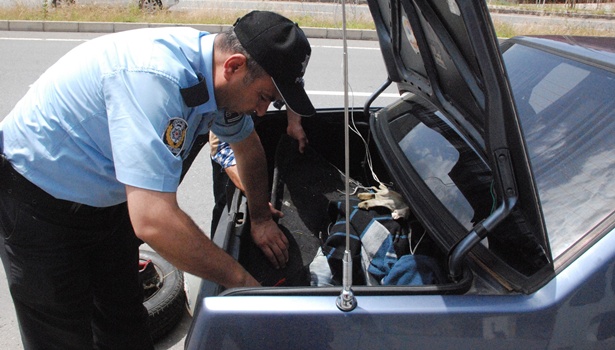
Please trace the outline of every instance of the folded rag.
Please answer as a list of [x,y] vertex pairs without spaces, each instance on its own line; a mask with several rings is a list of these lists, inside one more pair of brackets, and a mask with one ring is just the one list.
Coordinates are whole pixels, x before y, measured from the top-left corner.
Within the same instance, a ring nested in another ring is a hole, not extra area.
[[409,209],[400,194],[387,188],[383,183],[378,188],[372,187],[375,192],[358,193],[358,198],[362,201],[357,205],[362,209],[368,209],[379,206],[388,208],[391,212],[392,218],[396,220],[402,218],[407,218],[409,214]]

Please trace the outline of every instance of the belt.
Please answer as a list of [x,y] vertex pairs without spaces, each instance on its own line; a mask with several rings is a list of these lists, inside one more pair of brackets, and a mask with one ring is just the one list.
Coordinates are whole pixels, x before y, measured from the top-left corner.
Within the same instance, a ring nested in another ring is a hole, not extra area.
[[28,180],[15,170],[3,154],[0,154],[0,191],[17,200],[35,207],[46,208],[55,211],[80,215],[91,215],[102,211],[107,208],[94,207],[79,203],[55,198]]

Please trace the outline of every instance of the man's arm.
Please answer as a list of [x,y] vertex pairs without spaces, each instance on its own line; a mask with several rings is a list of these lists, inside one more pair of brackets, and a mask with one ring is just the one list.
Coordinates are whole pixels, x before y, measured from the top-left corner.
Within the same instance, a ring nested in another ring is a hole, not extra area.
[[285,267],[288,260],[288,251],[289,243],[286,237],[272,218],[272,213],[269,203],[268,178],[265,154],[257,134],[254,130],[247,138],[240,142],[231,144],[236,160],[238,172],[244,187],[250,211],[251,227],[251,233],[255,243],[264,253],[276,268]]
[[308,140],[305,132],[302,126],[301,121],[302,117],[291,110],[287,108],[287,134],[299,142],[299,152],[303,153],[307,144],[308,144]]
[[[230,146],[226,143],[222,143],[211,131],[209,140],[211,149],[211,158],[222,167],[227,175],[233,183],[240,191],[245,192],[234,161],[234,155],[232,151],[228,154],[225,150]],[[299,152],[303,153],[308,142],[306,134],[301,124],[301,116],[287,109],[287,134],[298,141]],[[232,156],[232,161],[230,160]]]
[[164,258],[179,269],[222,285],[227,288],[250,286],[259,286],[258,282],[235,260],[212,242],[199,228],[187,214],[179,208],[175,193],[164,193],[126,186],[128,205],[131,221],[137,237],[149,245]]
[[236,188],[238,188],[240,191],[245,193],[245,190],[243,184],[240,179],[238,171],[236,166],[232,166],[230,167],[224,169],[224,170],[227,175],[231,181],[232,181]]
[[241,192],[245,192],[243,185],[240,180],[236,165],[234,154],[228,143],[220,141],[218,137],[212,132],[210,130],[209,139],[211,153],[210,157],[215,163],[219,164],[233,183]]

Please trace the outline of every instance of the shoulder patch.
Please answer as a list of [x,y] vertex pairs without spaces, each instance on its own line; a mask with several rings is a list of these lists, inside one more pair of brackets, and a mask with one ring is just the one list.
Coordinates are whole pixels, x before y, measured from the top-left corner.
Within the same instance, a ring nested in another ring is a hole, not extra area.
[[183,148],[187,130],[188,124],[184,119],[180,118],[171,118],[169,123],[165,130],[164,134],[162,138],[164,143],[174,156],[176,156],[180,154]]
[[232,125],[238,123],[244,116],[243,114],[233,113],[226,111],[225,111],[224,115],[225,123],[229,125]]

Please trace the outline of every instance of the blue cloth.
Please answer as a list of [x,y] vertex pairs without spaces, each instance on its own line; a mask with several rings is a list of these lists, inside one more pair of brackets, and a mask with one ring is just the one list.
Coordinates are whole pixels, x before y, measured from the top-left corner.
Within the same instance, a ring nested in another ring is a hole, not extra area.
[[440,268],[435,260],[431,257],[423,255],[404,255],[397,260],[390,268],[383,277],[381,281],[381,285],[423,285],[443,283],[446,280],[442,273]]
[[[364,256],[368,261],[367,271],[372,277],[382,285],[422,285],[442,283],[445,279],[436,260],[431,257],[423,255],[413,255],[409,254],[399,255],[397,254],[393,235],[387,232],[386,228],[377,221],[374,221],[368,228],[362,236]],[[408,240],[408,237],[403,238]]]
[[[110,206],[126,201],[125,185],[165,192],[176,192],[180,180],[182,163],[197,135],[204,134],[210,129],[224,141],[233,143],[242,140],[253,131],[252,118],[244,117],[236,121],[228,121],[216,105],[212,77],[214,35],[189,28],[158,28],[135,30],[103,36],[80,45],[64,56],[41,76],[0,125],[0,129],[4,134],[4,153],[18,172],[54,197],[100,207]],[[198,73],[204,76],[210,99],[204,104],[192,108],[185,105],[179,90],[199,83]]]
[[[353,258],[353,284],[382,285],[420,285],[446,283],[446,277],[438,263],[434,258],[427,256],[410,254],[410,236],[406,233],[409,229],[405,220],[393,220],[389,209],[377,207],[366,210],[357,208],[356,201],[351,201],[350,228],[350,252]],[[341,284],[342,260],[346,244],[344,207],[342,202],[332,202],[329,207],[331,218],[334,222],[330,229],[329,235],[322,246],[322,251],[328,262],[331,270],[331,283],[336,284]],[[327,283],[321,279],[317,282],[321,284]]]

